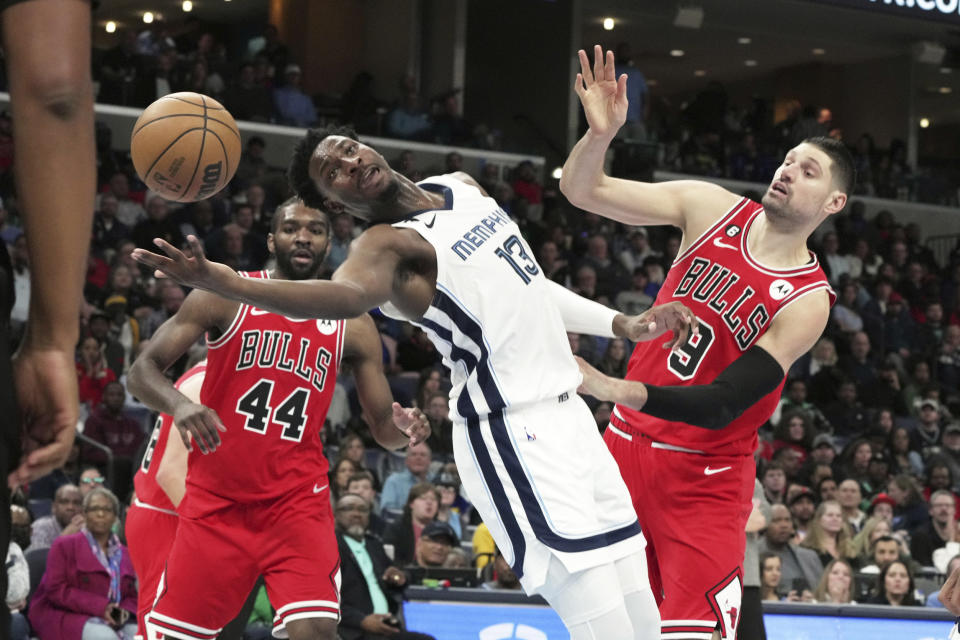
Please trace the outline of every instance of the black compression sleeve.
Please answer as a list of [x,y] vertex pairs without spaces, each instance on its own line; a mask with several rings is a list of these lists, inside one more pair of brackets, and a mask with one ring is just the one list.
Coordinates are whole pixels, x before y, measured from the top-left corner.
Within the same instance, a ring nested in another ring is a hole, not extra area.
[[777,360],[761,347],[755,346],[749,349],[716,377],[711,384],[691,386],[647,386],[648,398],[641,411],[650,415],[666,420],[681,422],[712,430],[722,429],[763,397],[777,388],[786,374]]

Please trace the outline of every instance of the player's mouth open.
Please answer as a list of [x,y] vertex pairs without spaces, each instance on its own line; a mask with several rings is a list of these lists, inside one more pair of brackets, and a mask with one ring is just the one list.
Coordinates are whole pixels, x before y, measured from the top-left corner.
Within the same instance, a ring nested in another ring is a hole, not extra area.
[[369,185],[376,177],[380,172],[379,167],[374,166],[370,166],[362,174],[360,179],[359,186],[363,188]]
[[780,181],[777,181],[772,184],[770,190],[785,195],[789,195],[789,194],[784,184]]
[[296,262],[302,264],[308,264],[312,262],[314,258],[314,253],[304,250],[300,250],[292,253],[291,258]]

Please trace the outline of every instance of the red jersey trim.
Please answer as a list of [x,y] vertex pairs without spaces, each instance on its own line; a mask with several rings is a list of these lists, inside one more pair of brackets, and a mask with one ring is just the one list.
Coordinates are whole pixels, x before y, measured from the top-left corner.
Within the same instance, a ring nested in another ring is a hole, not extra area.
[[831,307],[835,302],[837,295],[826,281],[819,281],[802,287],[791,294],[780,306],[771,319],[771,323],[775,320],[778,315],[791,304],[798,300],[803,298],[810,294],[820,290],[826,290],[829,296]]
[[712,225],[705,231],[685,250],[676,257],[673,264],[676,265],[690,255],[693,251],[706,242],[727,220],[736,215],[751,201],[747,198],[741,198],[735,205],[725,213]]
[[748,246],[747,238],[752,225],[756,219],[764,210],[761,208],[754,213],[746,223],[741,234],[741,251],[747,263],[756,270],[767,275],[774,276],[792,276],[803,275],[816,272],[819,268],[819,263],[816,254],[808,250],[811,261],[803,265],[782,269],[775,268],[764,265],[751,256]]

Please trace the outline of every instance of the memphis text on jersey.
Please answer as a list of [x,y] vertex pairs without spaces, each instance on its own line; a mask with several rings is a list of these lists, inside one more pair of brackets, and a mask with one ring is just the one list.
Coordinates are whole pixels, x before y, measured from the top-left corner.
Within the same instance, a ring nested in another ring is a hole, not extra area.
[[[672,295],[679,300],[689,296],[694,300],[704,304],[718,315],[734,337],[740,350],[745,350],[757,339],[771,318],[762,298],[751,286],[741,282],[742,278],[730,269],[703,257],[694,257]],[[770,296],[780,301],[793,291],[793,286],[785,280],[777,280],[771,286]]]
[[453,252],[464,261],[487,240],[494,235],[502,228],[510,224],[511,220],[508,215],[499,208],[491,214],[482,218],[480,223],[467,230],[451,247]]
[[236,367],[237,372],[255,367],[263,369],[274,368],[278,370],[294,374],[313,386],[317,391],[323,391],[328,372],[333,356],[329,350],[323,347],[316,350],[315,356],[310,357],[311,341],[305,337],[300,337],[298,341],[293,340],[294,336],[290,332],[279,330],[259,330],[251,329],[242,331],[240,353]]

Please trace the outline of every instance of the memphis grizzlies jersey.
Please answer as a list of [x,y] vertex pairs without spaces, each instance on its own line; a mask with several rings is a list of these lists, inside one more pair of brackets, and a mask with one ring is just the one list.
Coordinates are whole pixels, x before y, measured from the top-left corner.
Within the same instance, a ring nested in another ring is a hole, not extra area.
[[462,419],[543,400],[574,392],[582,379],[569,347],[560,313],[550,295],[547,281],[517,226],[492,198],[483,196],[478,189],[446,174],[419,182],[421,188],[444,195],[444,207],[419,212],[392,226],[414,230],[435,247],[437,263],[436,293],[429,309],[421,318],[406,318],[389,302],[381,310],[390,317],[406,320],[423,329],[441,354],[451,377],[450,407]]

